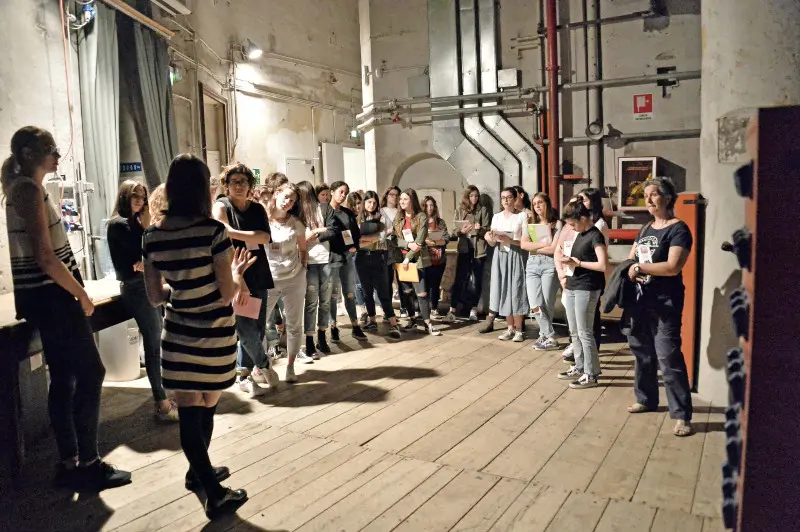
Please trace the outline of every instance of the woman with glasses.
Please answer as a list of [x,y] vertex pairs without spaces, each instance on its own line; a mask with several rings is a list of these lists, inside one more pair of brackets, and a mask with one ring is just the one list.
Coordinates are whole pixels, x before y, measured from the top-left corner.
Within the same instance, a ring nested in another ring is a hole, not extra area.
[[161,421],[178,421],[177,405],[168,399],[162,384],[161,373],[161,346],[162,318],[160,310],[152,306],[148,300],[143,275],[144,267],[141,244],[144,230],[151,225],[147,189],[143,184],[132,180],[127,180],[120,185],[114,212],[107,226],[107,241],[111,258],[120,286],[120,292],[123,303],[136,322],[143,341],[146,371],[155,403],[155,417]]
[[506,316],[508,326],[506,331],[498,337],[502,340],[510,340],[521,343],[525,338],[522,328],[524,317],[529,310],[525,286],[525,253],[519,245],[527,225],[527,215],[516,211],[517,192],[514,187],[506,187],[501,192],[500,197],[503,210],[493,216],[490,230],[485,237],[487,243],[496,248],[492,263],[489,314],[487,320],[491,323],[497,314]]

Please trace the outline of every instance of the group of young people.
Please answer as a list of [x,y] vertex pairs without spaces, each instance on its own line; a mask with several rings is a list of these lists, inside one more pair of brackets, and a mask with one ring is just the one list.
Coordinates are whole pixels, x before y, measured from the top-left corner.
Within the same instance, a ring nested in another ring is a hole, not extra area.
[[[435,324],[447,243],[457,239],[458,260],[445,322],[454,322],[459,312],[477,322],[487,248],[493,248],[488,317],[480,332],[491,333],[498,315],[507,319],[502,340],[523,341],[523,319],[532,312],[540,331],[534,349],[559,349],[553,318],[558,288],[562,287],[571,340],[564,359],[575,362],[558,377],[571,380],[571,388],[596,387],[600,369],[596,331],[599,298],[605,284],[608,235],[598,191],[586,190],[568,203],[559,218],[546,194],[538,193],[528,205],[526,192],[515,186],[501,190],[502,209],[491,217],[478,189],[470,185],[464,192],[450,233],[432,197],[420,202],[415,190],[391,187],[380,197],[375,191],[352,195],[344,181],[316,188],[308,181],[296,185],[277,172],[257,186],[252,171],[241,163],[226,167],[215,185],[203,160],[185,153],[172,160],[166,182],[150,194],[141,182],[123,182],[106,236],[124,301],[140,328],[157,417],[179,422],[181,445],[190,466],[186,476],[186,489],[205,492],[205,511],[210,518],[235,510],[248,498],[246,492],[221,486],[230,470],[212,465],[207,452],[212,437],[216,407],[222,391],[236,384],[256,397],[280,382],[264,343],[268,321],[276,307],[281,308],[288,352],[284,382],[296,382],[295,361],[312,362],[331,351],[326,338],[339,342],[336,306],[340,292],[356,340],[367,340],[363,330],[377,330],[376,298],[380,305],[392,340],[417,327],[417,308],[427,334],[441,335]],[[88,320],[93,310],[59,215],[42,184],[46,175],[56,171],[60,155],[50,132],[29,126],[16,132],[0,175],[6,206],[16,313],[39,329],[50,374],[50,415],[60,456],[54,481],[61,487],[103,489],[131,482],[131,475],[104,462],[96,451],[99,404],[104,371]],[[634,413],[652,411],[659,405],[655,365],[660,363],[677,435],[688,434],[692,402],[679,345],[683,287],[679,274],[692,243],[688,228],[671,214],[676,192],[667,179],[646,182],[645,197],[654,221],[643,228],[631,252],[630,280],[638,284],[641,296],[630,344],[636,359],[636,403],[628,409]],[[409,322],[401,328],[392,306],[394,282]],[[356,314],[359,297],[366,309],[364,317]]]

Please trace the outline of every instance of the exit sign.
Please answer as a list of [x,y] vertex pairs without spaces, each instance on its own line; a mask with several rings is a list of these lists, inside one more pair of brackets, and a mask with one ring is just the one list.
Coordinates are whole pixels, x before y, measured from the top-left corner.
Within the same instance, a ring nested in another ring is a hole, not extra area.
[[127,163],[121,163],[120,165],[121,173],[125,173],[142,172],[142,162],[129,162]]
[[260,185],[261,183],[261,173],[260,169],[254,168],[252,170],[255,180],[256,185]]

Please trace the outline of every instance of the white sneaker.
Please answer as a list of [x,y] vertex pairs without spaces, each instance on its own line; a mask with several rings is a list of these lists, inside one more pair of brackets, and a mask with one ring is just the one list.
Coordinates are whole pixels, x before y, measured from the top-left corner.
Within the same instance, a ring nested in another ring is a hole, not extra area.
[[444,318],[444,321],[448,323],[455,323],[456,321],[456,317],[454,313],[452,312],[448,312]]
[[559,373],[558,378],[562,380],[572,380],[579,379],[583,374],[583,370],[578,370],[576,366],[572,365],[568,371]]
[[498,339],[505,341],[512,340],[510,339],[514,338],[515,333],[516,332],[511,329],[506,329],[503,333],[498,336]]
[[582,374],[579,379],[574,381],[569,384],[569,387],[573,389],[583,389],[596,387],[599,385],[597,377],[593,377],[586,374]]
[[432,324],[428,324],[427,329],[430,335],[433,336],[441,336],[442,334],[440,330],[439,330],[431,323]]
[[296,358],[297,361],[307,364],[310,364],[314,362],[314,360],[313,356],[309,356],[306,352],[304,346],[299,352]]
[[271,367],[264,371],[257,367],[254,367],[251,376],[254,382],[258,384],[268,384],[270,388],[274,388],[278,387],[280,380],[276,371]]
[[240,390],[249,394],[251,398],[259,397],[267,393],[267,389],[262,387],[254,381],[252,377],[248,376],[248,377],[239,380],[238,384]]
[[472,310],[470,311],[469,320],[475,322],[479,319],[476,311],[474,310]]
[[293,366],[287,366],[286,371],[285,382],[288,383],[296,383],[297,379],[294,368]]
[[437,309],[432,309],[430,315],[431,315],[431,319],[440,319],[441,317]]
[[525,334],[521,331],[515,331],[514,334],[512,341],[515,342],[523,342],[525,339]]

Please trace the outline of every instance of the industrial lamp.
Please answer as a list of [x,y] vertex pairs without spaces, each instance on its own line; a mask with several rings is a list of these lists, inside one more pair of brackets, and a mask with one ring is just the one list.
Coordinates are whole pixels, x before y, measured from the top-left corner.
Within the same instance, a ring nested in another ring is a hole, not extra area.
[[592,140],[598,140],[602,138],[604,133],[602,123],[598,120],[596,120],[591,123],[587,125],[585,132],[586,136]]
[[245,57],[249,60],[255,60],[259,58],[263,55],[263,50],[258,46],[254,42],[248,38],[242,46],[242,50]]

